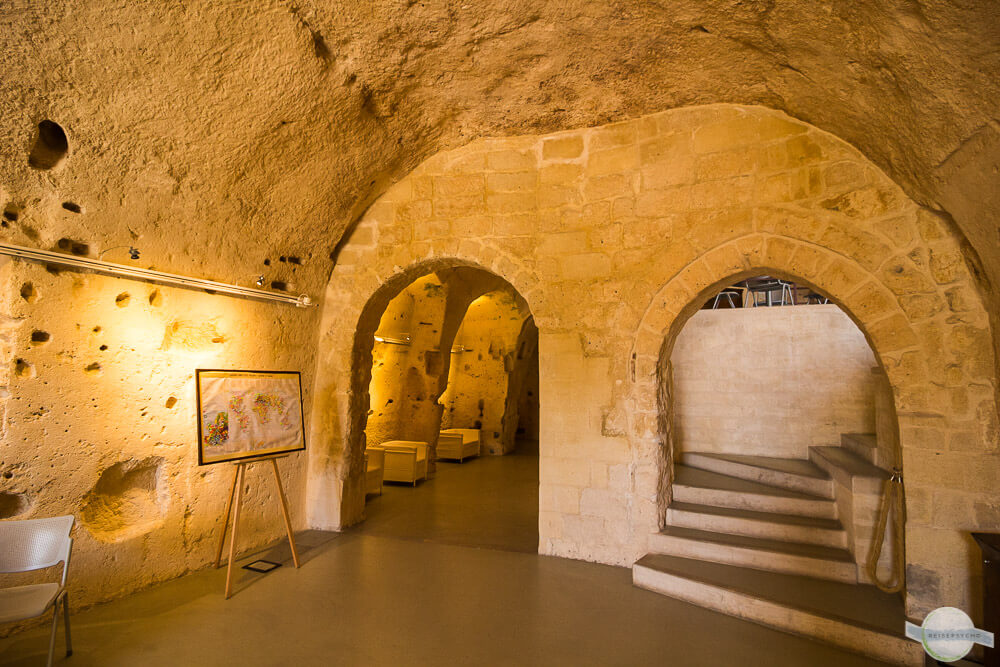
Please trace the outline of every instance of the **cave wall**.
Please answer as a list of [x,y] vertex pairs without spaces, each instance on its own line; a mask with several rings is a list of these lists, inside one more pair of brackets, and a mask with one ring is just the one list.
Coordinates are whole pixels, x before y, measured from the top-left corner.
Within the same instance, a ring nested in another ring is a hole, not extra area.
[[391,300],[380,321],[376,336],[407,342],[403,344],[375,341],[370,389],[371,405],[366,424],[366,443],[377,444],[390,440],[427,440],[427,433],[437,433],[441,410],[437,403],[437,386],[442,370],[439,349],[441,342],[448,292],[447,288],[436,275],[431,274],[416,280]]
[[[68,200],[101,214],[101,228],[130,229],[158,252],[157,261],[188,272],[207,261],[232,265],[233,240],[219,240],[218,228],[262,249],[283,248],[289,239],[325,258],[370,203],[430,156],[480,137],[536,134],[601,125],[674,108],[723,102],[765,105],[810,123],[855,145],[916,202],[934,210],[969,242],[961,251],[977,263],[994,312],[999,312],[1000,258],[997,229],[1000,212],[995,176],[1000,158],[1000,14],[991,0],[881,0],[823,5],[797,1],[679,0],[673,2],[492,0],[466,4],[332,1],[221,3],[205,0],[150,6],[103,0],[10,0],[0,11],[0,207],[14,206],[36,217]],[[60,174],[56,187],[36,186],[26,163],[42,120],[54,120],[66,130],[73,169]],[[182,237],[188,252],[164,255]]]
[[481,428],[481,452],[486,455],[501,455],[510,453],[514,447],[514,434],[507,422],[517,423],[516,407],[512,408],[508,400],[510,395],[519,393],[517,353],[520,333],[529,314],[513,292],[506,291],[486,293],[470,305],[456,336],[452,354],[448,387],[440,399],[443,405],[442,428]]
[[[198,467],[195,368],[301,370],[305,418],[309,419],[318,311],[260,302],[10,260],[0,270],[0,302],[6,315],[3,331],[3,429],[0,444],[0,485],[2,518],[21,519],[69,514],[76,515],[70,592],[79,605],[106,600],[205,566],[213,560],[234,469],[229,463]],[[249,550],[280,538],[284,532],[274,483],[268,468],[253,465],[248,471],[239,547]],[[295,453],[279,462],[295,526],[304,527],[305,454]]]

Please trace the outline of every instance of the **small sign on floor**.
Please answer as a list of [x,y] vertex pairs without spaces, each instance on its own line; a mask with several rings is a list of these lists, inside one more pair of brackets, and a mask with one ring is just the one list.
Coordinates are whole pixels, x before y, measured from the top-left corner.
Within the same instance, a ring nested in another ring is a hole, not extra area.
[[262,559],[258,559],[241,567],[244,569],[260,573],[267,573],[281,566],[281,563],[274,562]]

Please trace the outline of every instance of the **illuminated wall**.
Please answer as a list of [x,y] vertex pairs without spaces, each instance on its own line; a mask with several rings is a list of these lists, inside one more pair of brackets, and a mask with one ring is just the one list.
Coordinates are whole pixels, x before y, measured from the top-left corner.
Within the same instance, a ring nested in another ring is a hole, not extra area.
[[445,406],[441,428],[481,428],[482,453],[502,455],[512,452],[517,421],[517,400],[507,400],[513,391],[513,398],[519,395],[521,373],[517,374],[519,336],[529,314],[511,289],[484,294],[470,305],[456,337],[452,355],[448,387],[440,402]]
[[671,357],[674,394],[675,456],[685,452],[707,452],[807,459],[810,445],[839,445],[841,433],[875,433],[875,377],[871,370],[877,363],[863,333],[836,304],[787,307],[699,310],[685,325],[678,336]]
[[[105,599],[203,567],[213,559],[234,467],[228,463],[198,468],[194,370],[200,368],[303,371],[305,418],[309,419],[317,311],[53,268],[21,261],[8,261],[2,267],[3,346],[7,374],[2,404],[5,419],[0,452],[0,518],[28,518],[75,514],[71,591],[78,605]],[[240,546],[248,550],[284,535],[270,470],[252,466],[247,472],[247,494],[241,521]],[[303,499],[306,456],[297,452],[279,462],[296,527],[305,526]]]
[[429,424],[430,432],[435,432],[439,413],[436,402],[441,363],[437,361],[448,291],[436,274],[429,274],[414,281],[390,301],[380,321],[372,353],[372,378],[370,384],[370,407],[366,429],[366,441],[372,445],[395,439],[421,439]]

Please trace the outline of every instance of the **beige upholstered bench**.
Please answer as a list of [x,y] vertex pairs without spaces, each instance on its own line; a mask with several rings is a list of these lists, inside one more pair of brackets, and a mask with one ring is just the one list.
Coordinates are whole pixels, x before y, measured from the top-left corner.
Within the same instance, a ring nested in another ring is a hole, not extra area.
[[367,450],[378,449],[384,451],[383,476],[384,481],[406,482],[411,483],[415,486],[417,481],[427,477],[427,443],[416,441],[393,440],[384,442],[376,446],[369,446]]
[[441,430],[439,434],[439,439],[436,452],[438,459],[456,459],[462,462],[466,458],[480,455],[481,433],[479,429],[469,429],[453,428]]

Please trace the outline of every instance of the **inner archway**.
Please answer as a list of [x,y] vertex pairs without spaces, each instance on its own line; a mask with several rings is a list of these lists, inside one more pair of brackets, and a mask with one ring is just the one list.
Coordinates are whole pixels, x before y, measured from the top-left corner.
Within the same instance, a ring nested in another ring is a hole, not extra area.
[[[755,276],[724,286],[683,323],[668,354],[661,357],[661,384],[670,396],[670,429],[673,469],[670,499],[659,541],[675,555],[745,568],[853,584],[874,582],[867,566],[876,539],[881,546],[880,581],[894,581],[900,570],[892,561],[901,534],[877,529],[883,488],[898,458],[898,437],[891,389],[863,332],[839,306],[806,286],[773,276]],[[895,605],[897,615],[902,613],[901,600],[890,603],[871,589],[870,604]]]
[[[517,430],[525,385],[530,384],[530,361],[537,348],[537,333],[527,303],[509,284],[490,273],[471,267],[451,267],[417,275],[387,301],[371,339],[370,357],[361,356],[361,365],[369,360],[368,408],[362,416],[366,488],[366,521],[361,529],[369,534],[529,552],[538,551],[538,449],[529,444],[527,456],[519,452]],[[532,408],[537,413],[537,390]]]

